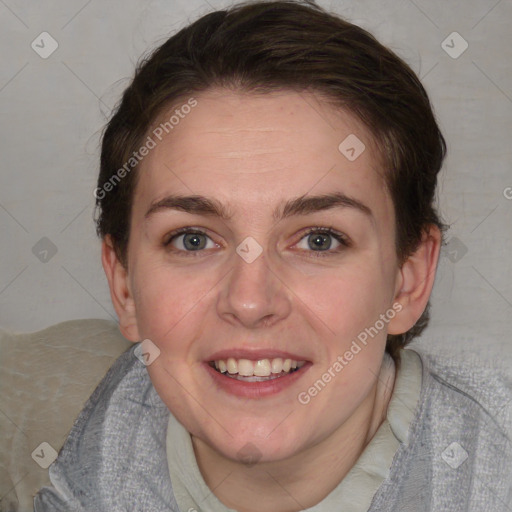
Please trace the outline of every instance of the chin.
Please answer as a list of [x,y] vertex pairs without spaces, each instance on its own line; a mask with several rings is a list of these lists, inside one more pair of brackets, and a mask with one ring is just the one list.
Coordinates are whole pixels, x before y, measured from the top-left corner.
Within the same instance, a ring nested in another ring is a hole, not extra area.
[[[258,436],[253,433],[245,435],[236,435],[232,437],[225,435],[222,440],[218,440],[207,438],[206,441],[209,446],[222,456],[235,462],[250,465],[258,463],[274,462],[283,460],[293,456],[297,453],[300,446],[300,441],[289,433],[283,432],[279,434],[270,437]],[[269,433],[272,429],[265,429]]]

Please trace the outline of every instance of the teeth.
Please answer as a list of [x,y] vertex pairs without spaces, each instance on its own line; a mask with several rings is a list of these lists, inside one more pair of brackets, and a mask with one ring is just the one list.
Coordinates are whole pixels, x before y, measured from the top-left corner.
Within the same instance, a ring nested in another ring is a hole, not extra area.
[[267,359],[262,359],[264,360],[259,360],[253,365],[254,369],[253,371],[253,375],[258,376],[269,376],[271,373],[271,365],[269,360]]
[[281,373],[283,365],[283,361],[282,358],[276,358],[272,360],[271,365],[271,369],[272,373],[278,374],[276,373]]
[[250,376],[254,375],[254,365],[251,360],[244,359],[240,359],[238,362],[238,374],[241,376]]
[[277,358],[271,359],[264,359],[253,361],[246,359],[236,359],[231,357],[226,360],[218,360],[214,361],[215,368],[222,373],[227,373],[231,375],[236,375],[244,377],[268,377],[274,374],[288,373],[293,370],[300,368],[305,364],[305,361],[299,361],[288,359]]
[[227,371],[229,374],[233,374],[238,373],[238,366],[237,361],[233,358],[228,358],[227,363]]

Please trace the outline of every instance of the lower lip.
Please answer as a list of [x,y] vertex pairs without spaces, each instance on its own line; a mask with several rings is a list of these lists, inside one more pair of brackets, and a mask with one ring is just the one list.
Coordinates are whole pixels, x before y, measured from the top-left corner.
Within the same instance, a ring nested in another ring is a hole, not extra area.
[[219,388],[228,393],[237,396],[247,398],[261,398],[276,394],[284,390],[292,385],[296,382],[305,374],[312,364],[309,362],[305,363],[299,370],[284,376],[260,382],[246,382],[228,377],[224,374],[217,371],[206,362],[204,366]]

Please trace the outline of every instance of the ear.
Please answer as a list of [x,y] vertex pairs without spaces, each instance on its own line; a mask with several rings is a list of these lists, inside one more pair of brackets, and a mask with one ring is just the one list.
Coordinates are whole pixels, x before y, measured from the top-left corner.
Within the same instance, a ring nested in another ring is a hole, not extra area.
[[102,245],[102,264],[109,284],[112,303],[119,319],[119,324],[120,330],[124,337],[131,341],[137,342],[140,341],[136,318],[135,303],[130,288],[128,276],[128,271],[118,259],[113,246],[110,235],[106,235],[103,240]]
[[419,246],[415,252],[408,257],[398,272],[397,276],[394,302],[401,304],[402,308],[389,323],[388,334],[401,334],[407,332],[421,316],[427,305],[433,287],[440,250],[442,237],[439,228],[435,225],[430,225],[424,233]]

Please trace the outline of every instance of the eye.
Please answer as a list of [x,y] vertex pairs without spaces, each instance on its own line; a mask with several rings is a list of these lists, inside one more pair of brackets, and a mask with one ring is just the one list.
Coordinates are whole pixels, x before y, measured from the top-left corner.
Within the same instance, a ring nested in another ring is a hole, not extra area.
[[[315,257],[319,257],[330,256],[343,250],[351,245],[350,240],[343,234],[331,228],[319,227],[314,227],[308,229],[297,246],[301,249],[315,253]],[[169,233],[162,244],[164,247],[180,255],[187,256],[198,256],[203,249],[211,249],[219,246],[203,231],[196,228],[187,227],[181,228]],[[333,250],[331,246],[333,237],[338,245]]]
[[[211,249],[218,245],[214,243],[207,234],[198,229],[192,228],[182,228],[172,232],[168,235],[162,245],[167,248],[174,247],[174,252],[190,253],[197,252],[201,252],[202,249]],[[208,240],[212,243],[207,248]]]
[[[317,254],[314,256],[328,256],[338,252],[350,246],[349,238],[331,228],[315,227],[309,229],[301,239],[302,247],[298,245],[299,248],[308,250],[310,249]],[[332,238],[334,238],[338,246],[333,250],[331,249],[332,243]],[[328,254],[318,254],[323,252]]]

